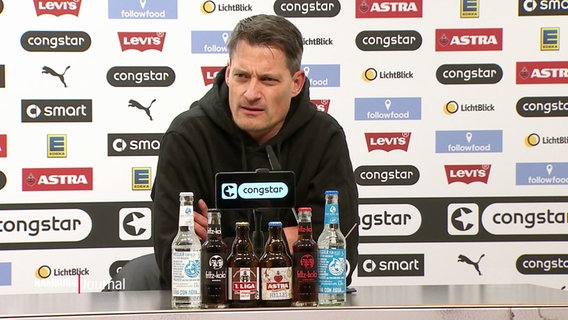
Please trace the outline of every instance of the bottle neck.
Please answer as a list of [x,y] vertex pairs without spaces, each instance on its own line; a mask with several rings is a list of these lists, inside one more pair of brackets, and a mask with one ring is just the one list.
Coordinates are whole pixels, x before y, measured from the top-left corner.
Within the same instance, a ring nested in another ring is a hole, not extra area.
[[311,221],[300,221],[298,225],[298,238],[301,239],[312,239],[312,225]]
[[222,239],[221,217],[219,212],[211,212],[211,210],[208,214],[207,238],[209,240],[222,240]]
[[266,244],[265,252],[270,253],[276,253],[285,252],[285,244],[282,238],[282,228],[280,227],[269,227],[269,238]]
[[232,251],[234,253],[248,253],[253,254],[253,249],[249,234],[249,228],[247,227],[238,227],[237,226],[235,239],[233,244]]
[[180,204],[179,217],[179,229],[183,231],[192,230],[194,229],[193,208],[193,207],[192,203],[185,202],[181,202]]

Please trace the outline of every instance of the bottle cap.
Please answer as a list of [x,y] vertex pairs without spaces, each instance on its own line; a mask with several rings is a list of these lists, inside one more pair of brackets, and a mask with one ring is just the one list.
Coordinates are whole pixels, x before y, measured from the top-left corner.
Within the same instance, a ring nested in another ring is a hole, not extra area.
[[326,190],[325,192],[326,196],[328,194],[339,194],[339,191],[337,190]]
[[270,221],[268,224],[269,227],[282,227],[282,222],[278,221]]
[[181,197],[190,196],[194,196],[194,193],[192,192],[180,192],[179,195]]
[[304,211],[308,211],[311,212],[312,210],[312,208],[310,207],[299,207],[298,210],[298,212]]
[[236,222],[235,225],[237,227],[249,227],[249,222]]

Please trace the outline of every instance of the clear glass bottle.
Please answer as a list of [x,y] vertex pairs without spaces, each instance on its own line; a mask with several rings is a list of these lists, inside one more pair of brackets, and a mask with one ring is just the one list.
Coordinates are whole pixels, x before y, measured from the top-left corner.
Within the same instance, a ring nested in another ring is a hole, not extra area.
[[180,192],[179,223],[178,232],[172,243],[172,308],[201,308],[201,274],[200,270],[201,248],[201,243],[194,230],[193,207],[194,196],[192,192]]
[[293,283],[293,306],[317,306],[318,300],[318,278],[317,243],[313,240],[312,231],[312,224],[311,219],[312,215],[312,211],[310,207],[302,207],[298,209],[298,238],[293,245],[293,271],[295,276]]
[[219,209],[208,209],[207,239],[202,246],[201,269],[203,275],[201,284],[202,300],[202,304],[203,308],[224,308],[228,307],[227,285],[227,252],[228,246],[222,239],[221,213]]
[[265,245],[265,251],[260,260],[261,286],[261,302],[263,306],[270,307],[281,307],[290,306],[292,301],[292,260],[288,252],[288,247],[282,236],[282,223],[279,221],[272,221],[268,223],[268,238]]
[[339,209],[338,198],[339,192],[336,190],[327,190],[325,193],[325,205],[324,228],[317,241],[318,249],[318,261],[319,265],[318,272],[318,283],[319,287],[318,302],[319,306],[344,305],[346,301],[346,249],[345,238],[340,229],[339,222]]
[[231,252],[227,260],[228,268],[228,285],[229,301],[230,307],[257,307],[259,304],[259,282],[260,278],[259,271],[259,261],[253,251],[253,246],[250,237],[250,226],[248,222],[236,222],[235,226],[236,230],[236,235],[232,245]]

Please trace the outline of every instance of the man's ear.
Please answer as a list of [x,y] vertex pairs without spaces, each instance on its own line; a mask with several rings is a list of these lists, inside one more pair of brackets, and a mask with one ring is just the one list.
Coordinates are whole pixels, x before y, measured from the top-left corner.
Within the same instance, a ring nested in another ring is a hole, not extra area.
[[296,97],[301,91],[306,80],[306,76],[304,70],[297,70],[292,77],[292,81],[293,85],[292,90],[292,97]]
[[228,82],[230,78],[229,76],[230,74],[230,60],[228,60],[227,65],[225,72],[225,81],[228,86]]

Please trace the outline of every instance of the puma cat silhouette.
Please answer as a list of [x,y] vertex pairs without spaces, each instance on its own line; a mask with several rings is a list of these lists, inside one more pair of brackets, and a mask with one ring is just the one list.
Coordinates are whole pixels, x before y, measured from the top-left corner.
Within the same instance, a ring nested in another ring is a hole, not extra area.
[[473,266],[481,277],[482,274],[479,267],[479,263],[481,259],[486,255],[484,254],[482,254],[477,261],[478,262],[474,262],[470,259],[464,255],[460,254],[457,261],[460,262],[464,262],[468,264]]
[[135,100],[131,99],[130,98],[128,106],[130,107],[134,107],[138,109],[144,110],[152,122],[153,119],[150,113],[150,109],[152,105],[156,100],[157,99],[153,99],[148,107],[145,107]]
[[45,66],[42,69],[42,74],[48,74],[59,78],[62,83],[63,83],[64,87],[67,87],[67,85],[65,81],[64,76],[66,72],[70,67],[71,66],[67,66],[62,74],[55,72],[52,68]]

